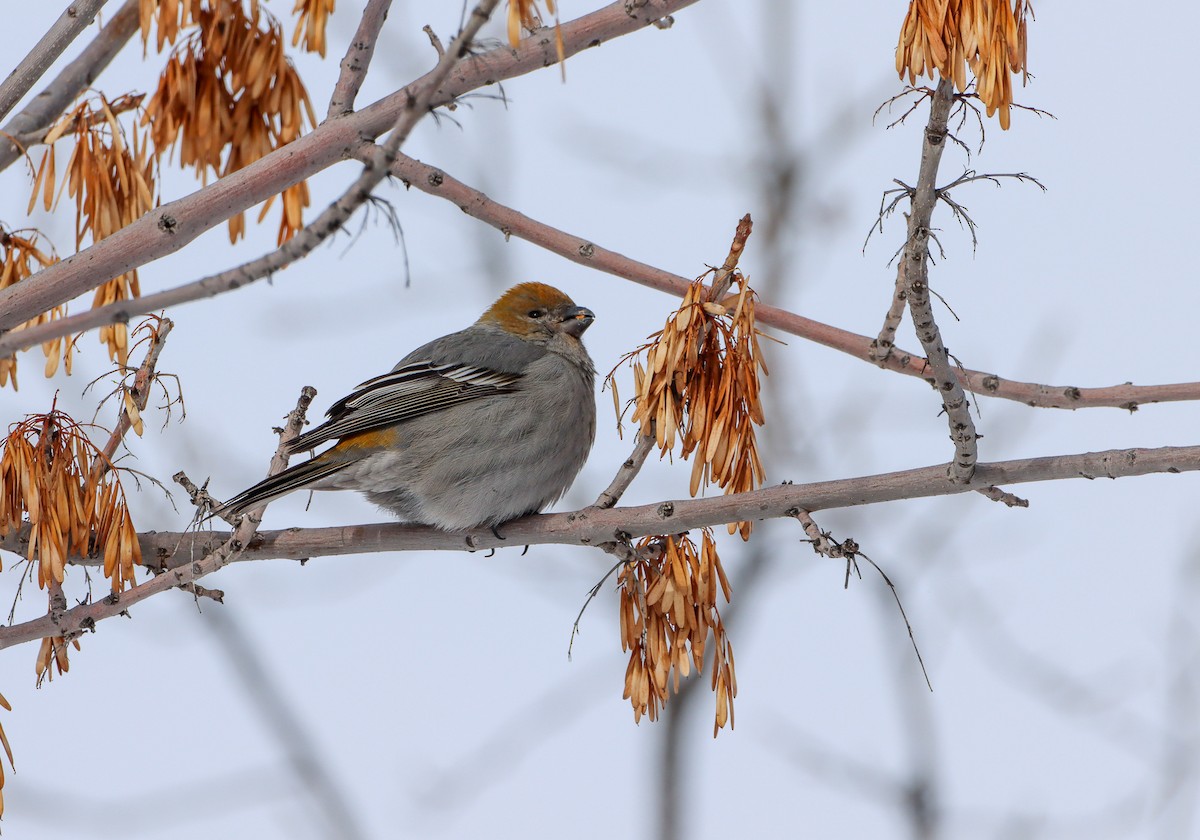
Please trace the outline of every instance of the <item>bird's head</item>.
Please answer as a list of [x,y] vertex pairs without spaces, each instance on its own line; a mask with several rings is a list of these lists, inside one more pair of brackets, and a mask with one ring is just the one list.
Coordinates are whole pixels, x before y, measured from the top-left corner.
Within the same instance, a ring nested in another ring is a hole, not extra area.
[[494,325],[524,340],[540,343],[548,342],[558,333],[578,339],[596,317],[590,309],[578,306],[560,290],[542,283],[526,282],[510,288],[481,316],[478,323]]

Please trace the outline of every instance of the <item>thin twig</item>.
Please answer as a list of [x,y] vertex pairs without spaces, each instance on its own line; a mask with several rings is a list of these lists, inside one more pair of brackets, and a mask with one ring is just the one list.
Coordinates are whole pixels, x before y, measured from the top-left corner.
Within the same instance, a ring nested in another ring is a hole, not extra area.
[[[49,635],[63,635],[66,641],[93,630],[97,621],[124,613],[129,607],[158,593],[177,587],[187,589],[199,579],[218,570],[234,560],[255,539],[258,522],[257,516],[245,516],[230,534],[223,536],[216,546],[206,550],[201,560],[185,562],[173,567],[164,562],[156,564],[162,571],[153,577],[119,593],[113,593],[97,601],[89,601],[58,614],[52,613],[33,621],[0,629],[0,635],[11,634],[12,644],[32,639],[19,636],[24,627],[45,627],[49,630],[31,638],[39,638]],[[289,416],[289,430],[293,437],[304,422],[304,412],[312,398],[305,392]],[[272,475],[286,466],[285,442],[281,442],[271,467]],[[164,560],[165,552],[156,549],[152,554],[143,556]],[[186,536],[181,534],[175,544],[177,549],[186,542]]]
[[655,445],[654,437],[639,434],[633,451],[629,458],[624,461],[610,485],[600,494],[595,503],[595,507],[603,509],[610,508],[617,504],[624,492],[630,485],[642,467],[648,455]]
[[1030,504],[1028,500],[1015,495],[995,486],[989,486],[982,488],[978,488],[977,492],[993,501],[1000,502],[1010,507],[1028,508]]
[[[832,540],[829,532],[822,531],[813,518],[810,511],[802,508],[796,508],[788,514],[799,521],[815,552],[832,559],[841,559],[845,557],[844,545]],[[853,547],[857,550],[857,544],[851,541]]]
[[140,0],[127,0],[76,58],[66,65],[54,80],[35,97],[27,106],[0,129],[0,171],[21,158],[27,145],[41,140],[68,106],[78,97],[81,92],[94,82],[139,28],[138,8]]
[[937,392],[945,410],[955,451],[947,474],[954,483],[969,482],[978,457],[977,435],[965,391],[949,360],[930,302],[928,268],[932,213],[938,201],[936,177],[947,134],[947,122],[955,100],[952,81],[941,80],[935,91],[925,132],[919,174],[913,196],[904,253],[899,265],[897,284],[903,283],[907,293],[907,302],[918,338],[924,349],[930,373],[928,380]]
[[792,510],[792,515],[800,522],[815,551],[823,556],[846,561],[845,588],[848,588],[852,569],[857,571],[857,560],[861,557],[874,567],[889,588],[898,608],[907,630],[913,650],[916,656],[928,688],[932,692],[932,685],[911,625],[898,594],[896,587],[879,565],[863,552],[857,542],[852,539],[847,539],[841,542],[834,540],[829,532],[822,531],[812,517],[810,512],[802,508]]
[[933,691],[932,684],[916,640],[911,623],[908,618],[895,585],[881,567],[870,557],[859,551],[856,555],[866,560],[881,576],[883,580],[890,590],[907,630],[913,650],[916,656],[929,691]]
[[369,0],[345,55],[340,64],[340,74],[332,93],[326,116],[327,120],[351,113],[371,62],[380,32],[389,10],[392,0]]
[[[147,406],[156,372],[157,363],[167,338],[174,326],[173,321],[163,317],[152,329],[149,346],[143,361],[135,375],[133,384],[128,390],[139,413],[144,411]],[[112,467],[114,455],[133,423],[127,407],[122,407],[116,426],[102,450],[103,457],[95,461],[89,480],[93,485]],[[118,389],[124,389],[123,383]]]
[[904,123],[909,115],[915,112],[925,98],[933,96],[933,90],[925,86],[919,87],[908,86],[900,93],[893,96],[886,100],[877,108],[872,117],[873,124],[880,113],[886,108],[890,112],[892,105],[911,95],[915,97],[911,105],[896,119],[885,127],[890,129]]
[[107,0],[74,0],[33,48],[0,85],[0,120],[4,119],[18,102],[42,76],[62,53],[86,27],[90,25]]
[[[284,425],[279,431],[277,448],[268,467],[267,477],[273,476],[284,470],[288,465],[291,442],[300,435],[306,420],[307,412],[318,391],[311,386],[303,386],[295,407],[288,415]],[[250,509],[247,517],[259,520],[268,503],[264,503],[258,507]]]
[[[208,491],[208,480],[206,479],[203,485],[197,486],[184,471],[179,471],[172,476],[173,481],[183,487],[189,498],[190,503],[197,508],[197,522],[207,517],[211,513],[221,508],[220,500],[210,495]],[[237,519],[217,513],[231,526],[236,525]],[[153,568],[158,568],[152,564],[146,563]]]
[[615,572],[629,561],[625,559],[619,559],[589,591],[572,626],[568,648],[568,660],[571,660],[574,641],[580,632],[580,623],[587,608],[594,599],[598,596],[599,592],[605,583]]
[[876,337],[871,343],[870,352],[871,361],[882,365],[893,352],[895,336],[905,313],[907,301],[907,288],[897,273],[892,301],[879,332]]
[[445,49],[439,37],[430,25],[425,25],[422,29],[426,34],[429,39],[431,44],[439,58],[444,55]]
[[721,268],[717,270],[710,288],[708,299],[713,302],[720,301],[727,291],[734,278],[737,266],[753,227],[752,220],[750,214],[746,214],[738,223],[730,249],[725,261]]

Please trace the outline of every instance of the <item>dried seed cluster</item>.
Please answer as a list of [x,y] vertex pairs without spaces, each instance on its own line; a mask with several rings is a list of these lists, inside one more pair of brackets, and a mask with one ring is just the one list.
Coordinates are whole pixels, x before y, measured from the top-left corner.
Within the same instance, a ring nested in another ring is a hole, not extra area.
[[[156,24],[158,49],[187,33],[174,48],[141,121],[149,126],[158,155],[178,143],[180,164],[194,168],[202,178],[227,176],[301,136],[306,118],[310,126],[317,123],[306,89],[284,51],[284,38],[280,23],[255,0],[249,0],[249,13],[241,0],[140,0],[143,41],[148,43],[151,25]],[[303,181],[282,192],[282,212],[277,240],[281,244],[301,229],[303,209],[309,205],[308,185]],[[324,2],[316,2],[313,17],[304,18],[307,44],[324,46]],[[229,219],[229,238],[234,242],[245,233],[244,213]],[[261,222],[274,201],[266,201],[257,219]]]
[[[663,454],[672,450],[678,435],[685,460],[695,451],[689,491],[694,497],[701,487],[714,482],[729,494],[754,490],[765,478],[757,448],[755,426],[765,423],[760,397],[759,372],[768,373],[758,343],[754,311],[755,295],[739,272],[733,271],[732,288],[737,288],[721,303],[709,303],[704,274],[692,283],[679,308],[669,317],[664,329],[651,337],[651,341],[626,356],[622,361],[633,361],[635,384],[633,421],[640,423],[641,434],[654,436]],[[753,524],[743,522],[729,525],[730,533],[737,531],[747,540]],[[645,352],[645,364],[635,358]]]
[[32,416],[12,426],[7,437],[0,444],[0,534],[6,534],[29,524],[28,550],[24,552],[30,563],[36,563],[39,589],[63,583],[68,555],[102,554],[104,575],[110,579],[113,594],[134,582],[134,567],[142,561],[140,547],[116,470],[87,437],[80,425],[58,410]]
[[[38,270],[58,261],[52,249],[39,243],[43,237],[35,230],[29,229],[10,232],[0,225],[0,290],[19,282]],[[61,359],[67,372],[71,372],[73,343],[68,337],[43,343],[42,348],[46,358],[45,373],[47,377],[53,376]],[[0,388],[5,387],[11,377],[13,388],[17,389],[17,360],[15,355],[0,359]],[[66,311],[65,306],[58,306],[13,329],[17,330],[62,317]]]
[[716,694],[715,735],[727,722],[733,725],[733,701],[737,692],[732,646],[728,639],[717,606],[718,586],[728,604],[731,592],[711,533],[704,529],[699,551],[687,534],[642,539],[635,547],[637,559],[623,566],[619,578],[620,624],[623,650],[631,651],[626,673],[623,697],[631,701],[636,722],[645,714],[654,722],[667,702],[671,688],[678,694],[681,677],[688,677],[693,666],[698,674],[703,672],[705,650],[712,637],[713,658],[712,687]]
[[335,8],[335,0],[296,0],[293,13],[297,15],[297,22],[292,39],[292,47],[301,45],[304,50],[317,53],[324,58],[326,54],[326,31],[328,18]]
[[35,666],[37,677],[37,684],[39,688],[44,680],[52,680],[56,669],[59,675],[69,671],[69,651],[68,644],[73,645],[76,650],[80,650],[80,645],[77,639],[69,643],[61,636],[42,638]]
[[951,79],[959,91],[966,91],[968,67],[975,78],[977,92],[990,118],[998,109],[1001,128],[1007,130],[1010,122],[1010,108],[1013,102],[1011,74],[1021,72],[1027,78],[1027,14],[1032,16],[1032,7],[1025,0],[969,0],[911,0],[901,31],[896,54],[896,69],[902,79],[907,72],[912,85],[920,75],[931,76],[936,69],[943,78]]
[[[36,173],[28,209],[31,213],[40,193],[44,209],[51,210],[56,202],[55,193],[58,188],[55,142],[67,135],[73,135],[74,147],[67,165],[63,185],[76,206],[75,245],[78,250],[87,239],[98,242],[126,226],[150,211],[155,206],[156,161],[144,131],[135,126],[128,134],[117,116],[122,112],[138,109],[142,96],[126,96],[110,101],[101,93],[79,103],[49,131],[45,139],[47,146]],[[136,297],[140,294],[136,268],[97,287],[93,301],[95,307]],[[128,330],[124,324],[113,324],[99,328],[100,339],[107,347],[111,359],[124,367],[128,358]]]

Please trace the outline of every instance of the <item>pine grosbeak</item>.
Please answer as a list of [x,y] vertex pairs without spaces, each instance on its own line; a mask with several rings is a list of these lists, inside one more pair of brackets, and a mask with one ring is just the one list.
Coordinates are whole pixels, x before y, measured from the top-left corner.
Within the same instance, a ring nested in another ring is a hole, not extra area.
[[427,343],[402,359],[390,373],[369,380],[331,407],[326,421],[288,443],[288,453],[303,452],[336,438],[334,446],[257,484],[231,499],[218,513],[235,516],[297,489],[356,490],[406,521],[451,530],[496,525],[541,510],[561,497],[583,466],[595,435],[594,365],[579,338],[595,318],[590,310],[575,305],[563,292],[542,283],[524,283],[507,290],[471,327]]

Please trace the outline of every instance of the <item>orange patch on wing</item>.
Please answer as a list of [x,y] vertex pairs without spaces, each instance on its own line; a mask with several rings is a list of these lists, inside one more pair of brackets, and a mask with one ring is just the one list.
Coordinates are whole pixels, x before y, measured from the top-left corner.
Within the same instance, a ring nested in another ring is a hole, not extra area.
[[352,450],[389,448],[396,445],[397,437],[395,430],[390,427],[353,434],[343,438],[335,445],[334,449],[340,451]]

